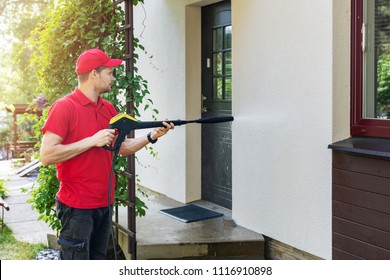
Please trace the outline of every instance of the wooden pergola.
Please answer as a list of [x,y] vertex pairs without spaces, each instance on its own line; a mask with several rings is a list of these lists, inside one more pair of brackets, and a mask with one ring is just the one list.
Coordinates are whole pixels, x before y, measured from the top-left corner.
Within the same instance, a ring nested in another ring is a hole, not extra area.
[[11,106],[7,106],[6,111],[13,114],[13,128],[10,134],[10,141],[7,147],[7,159],[11,158],[10,157],[10,151],[12,154],[12,158],[18,158],[22,156],[25,152],[34,148],[36,141],[19,141],[18,129],[17,120],[17,115],[26,114],[24,113],[31,114],[35,114],[39,116],[42,114],[42,110],[35,110],[30,108],[28,104],[14,104]]

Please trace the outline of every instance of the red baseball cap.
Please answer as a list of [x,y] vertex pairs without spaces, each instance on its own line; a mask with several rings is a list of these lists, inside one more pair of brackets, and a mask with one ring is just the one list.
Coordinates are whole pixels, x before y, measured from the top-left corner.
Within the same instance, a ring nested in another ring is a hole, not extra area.
[[81,54],[78,58],[76,64],[76,73],[79,75],[86,73],[103,66],[106,67],[113,67],[118,66],[122,63],[122,59],[112,59],[108,57],[106,53],[99,49],[90,49]]

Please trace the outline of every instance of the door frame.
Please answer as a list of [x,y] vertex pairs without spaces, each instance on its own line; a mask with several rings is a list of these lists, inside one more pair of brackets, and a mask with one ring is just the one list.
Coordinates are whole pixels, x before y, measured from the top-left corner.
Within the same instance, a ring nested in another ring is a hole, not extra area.
[[[192,119],[199,118],[201,114],[201,52],[201,7],[224,1],[222,0],[204,0],[186,6],[185,13],[185,87],[186,108],[185,113],[186,119]],[[186,203],[201,199],[201,125],[196,126],[185,126],[186,151],[185,158],[186,173],[185,198]]]

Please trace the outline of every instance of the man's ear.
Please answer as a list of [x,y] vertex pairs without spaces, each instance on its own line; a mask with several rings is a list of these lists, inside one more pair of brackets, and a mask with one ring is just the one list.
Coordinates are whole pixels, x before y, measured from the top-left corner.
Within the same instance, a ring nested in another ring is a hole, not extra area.
[[98,73],[95,69],[90,72],[91,78],[96,78],[98,75]]

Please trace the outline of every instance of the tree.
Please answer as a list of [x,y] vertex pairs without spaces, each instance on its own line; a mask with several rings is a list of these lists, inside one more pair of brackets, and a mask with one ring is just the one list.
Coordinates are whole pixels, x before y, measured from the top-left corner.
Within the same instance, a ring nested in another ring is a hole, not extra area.
[[34,98],[37,86],[37,82],[34,74],[35,70],[31,66],[29,62],[33,51],[29,43],[30,33],[44,16],[47,9],[53,5],[53,0],[41,0],[29,1],[23,0],[3,0],[0,4],[0,35],[3,41],[0,45],[1,51],[1,63],[0,68],[1,78],[0,89],[2,101],[8,104],[17,103],[30,103]]

